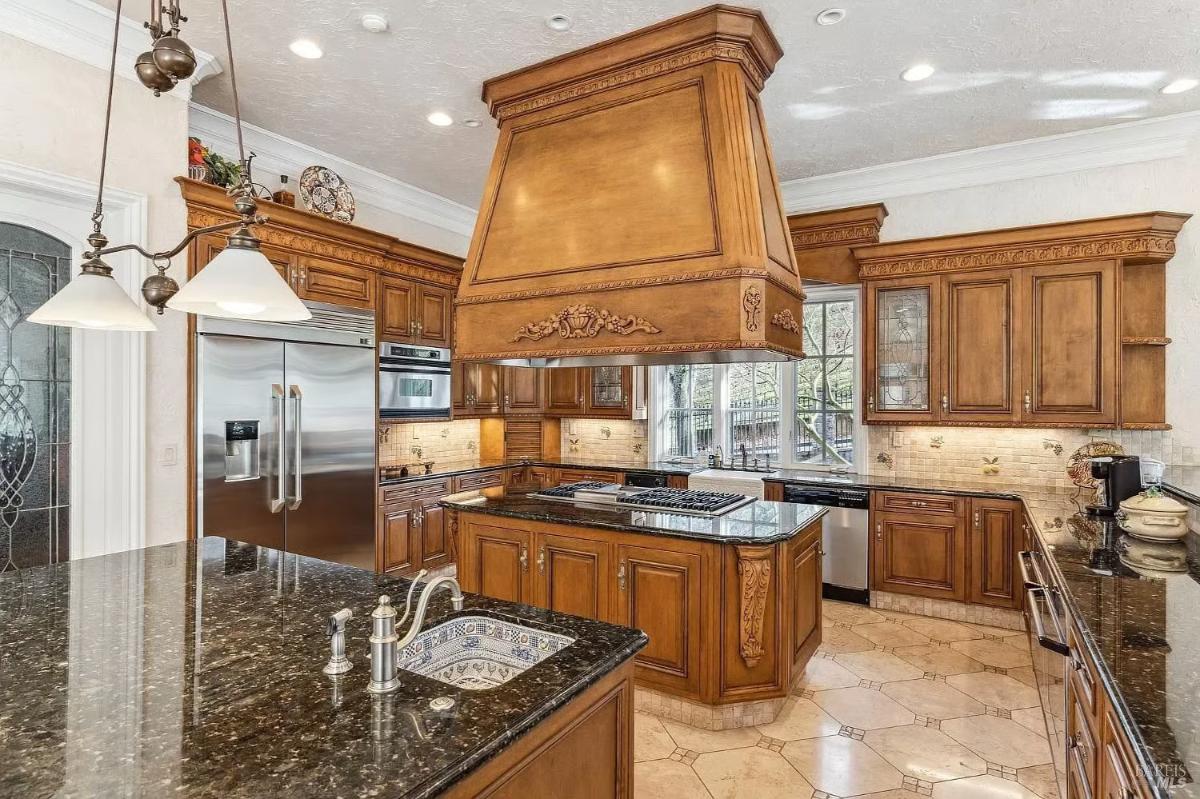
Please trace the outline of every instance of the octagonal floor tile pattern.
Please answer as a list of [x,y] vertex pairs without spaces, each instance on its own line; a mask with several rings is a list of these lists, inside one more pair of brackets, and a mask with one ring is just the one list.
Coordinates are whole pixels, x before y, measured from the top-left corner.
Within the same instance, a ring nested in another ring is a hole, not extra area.
[[1024,635],[979,625],[879,611],[860,606],[826,601],[823,605],[823,642],[776,721],[759,727],[710,733],[641,713],[635,713],[635,797],[648,799],[749,797],[811,799],[1057,799],[1048,744],[1039,730],[1040,710],[1036,691],[1027,684],[1029,653]]

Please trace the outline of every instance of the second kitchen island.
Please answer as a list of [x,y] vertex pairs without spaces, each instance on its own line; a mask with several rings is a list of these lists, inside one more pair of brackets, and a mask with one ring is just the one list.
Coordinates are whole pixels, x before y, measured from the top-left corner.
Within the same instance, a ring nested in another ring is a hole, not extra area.
[[637,708],[709,730],[766,723],[775,719],[790,688],[821,641],[821,519],[824,507],[757,501],[716,517],[557,502],[500,488],[445,499],[450,532],[457,549],[458,578],[466,591],[637,628],[649,634],[649,643],[636,659]]

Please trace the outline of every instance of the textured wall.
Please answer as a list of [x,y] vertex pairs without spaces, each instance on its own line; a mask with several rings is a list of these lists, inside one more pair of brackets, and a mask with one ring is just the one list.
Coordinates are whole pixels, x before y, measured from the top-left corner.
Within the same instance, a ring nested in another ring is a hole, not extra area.
[[401,466],[432,460],[439,463],[473,461],[479,459],[480,422],[477,418],[456,421],[412,424],[390,424],[381,426],[379,449],[380,466]]
[[591,419],[563,419],[561,436],[561,451],[563,459],[582,458],[589,462],[600,463],[607,461],[638,464],[645,463],[648,457],[647,425],[646,421],[601,420]]

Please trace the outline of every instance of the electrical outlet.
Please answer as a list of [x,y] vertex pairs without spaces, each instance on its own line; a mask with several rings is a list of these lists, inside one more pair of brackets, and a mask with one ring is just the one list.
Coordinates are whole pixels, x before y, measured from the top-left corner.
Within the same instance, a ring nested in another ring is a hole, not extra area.
[[903,447],[905,443],[905,434],[901,431],[896,430],[891,432],[891,446],[895,448]]
[[178,459],[178,446],[173,444],[164,446],[160,452],[159,463],[164,466],[172,466],[177,465]]

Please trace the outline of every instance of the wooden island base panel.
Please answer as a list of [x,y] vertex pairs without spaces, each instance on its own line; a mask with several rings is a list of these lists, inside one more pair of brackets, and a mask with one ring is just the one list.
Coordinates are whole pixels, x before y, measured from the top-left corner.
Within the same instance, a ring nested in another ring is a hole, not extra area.
[[475,512],[466,505],[450,505],[449,518],[458,558],[458,576],[463,590],[637,628],[649,635],[649,644],[635,657],[636,709],[713,731],[772,722],[821,640],[821,517],[805,518],[789,537],[760,545],[647,534]]

